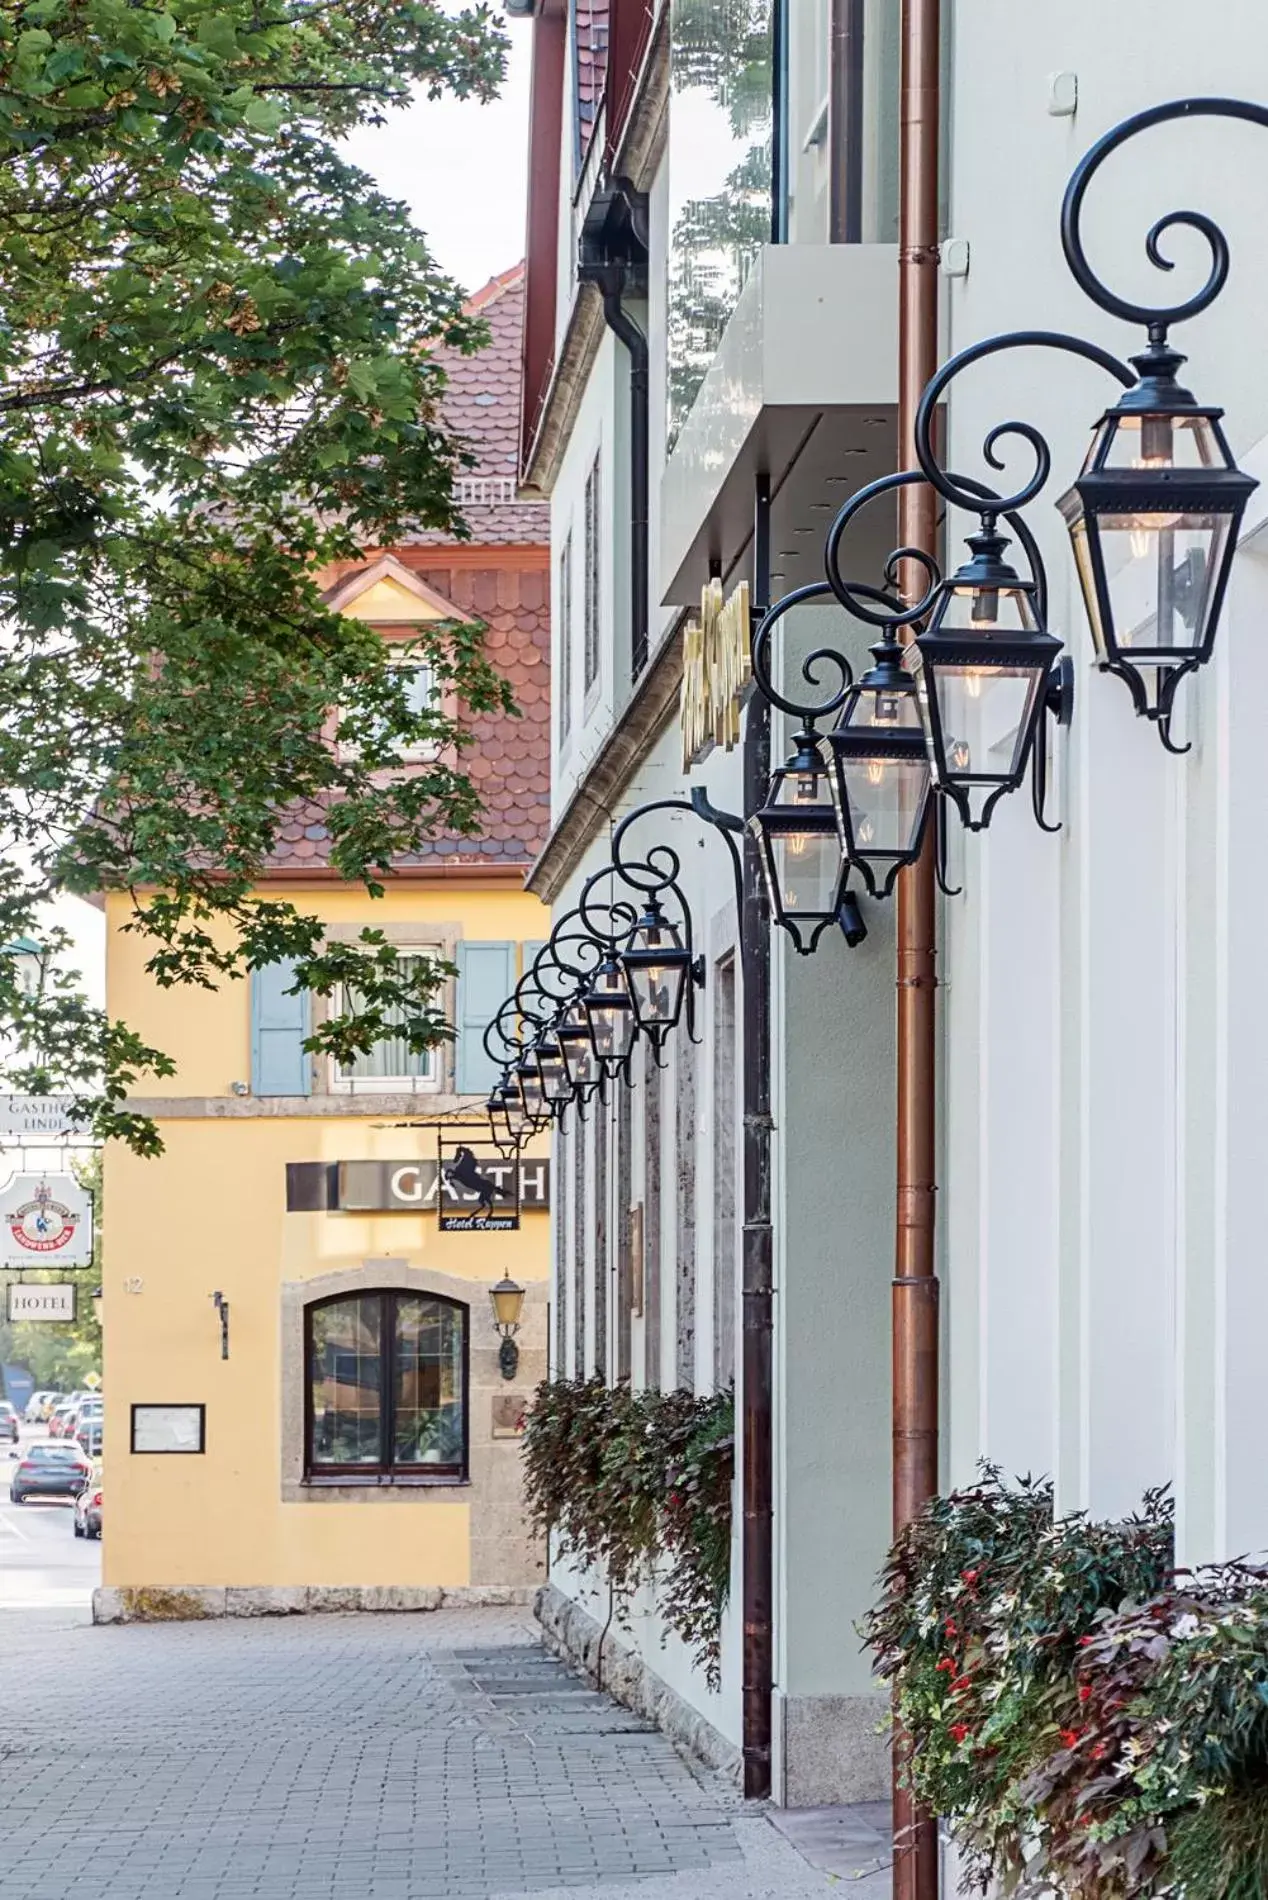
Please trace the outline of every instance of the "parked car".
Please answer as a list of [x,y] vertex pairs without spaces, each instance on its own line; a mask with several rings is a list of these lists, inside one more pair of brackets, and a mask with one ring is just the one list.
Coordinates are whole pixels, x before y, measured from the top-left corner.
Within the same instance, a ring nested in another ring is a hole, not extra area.
[[50,1437],[60,1439],[65,1435],[74,1406],[70,1401],[63,1401],[53,1408],[48,1421]]
[[103,1430],[103,1421],[100,1413],[87,1415],[80,1424],[76,1436],[76,1441],[88,1457],[94,1461],[100,1459],[102,1452]]
[[0,1440],[7,1439],[14,1444],[18,1444],[20,1436],[18,1416],[12,1404],[0,1399]]
[[38,1391],[33,1393],[24,1410],[24,1418],[27,1423],[40,1423],[44,1420],[46,1403],[61,1395],[48,1391]]
[[87,1484],[76,1496],[74,1506],[74,1520],[73,1527],[75,1536],[100,1539],[102,1532],[102,1483],[99,1475]]
[[29,1496],[52,1496],[74,1498],[84,1489],[92,1473],[92,1464],[78,1445],[37,1442],[28,1448],[20,1463],[14,1469],[10,1484],[10,1500],[16,1504],[24,1503]]

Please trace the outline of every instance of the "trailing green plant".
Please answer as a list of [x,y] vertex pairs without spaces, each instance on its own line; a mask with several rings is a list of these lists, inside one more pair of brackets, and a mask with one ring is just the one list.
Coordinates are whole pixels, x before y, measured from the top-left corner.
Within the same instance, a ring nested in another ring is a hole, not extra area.
[[613,1387],[596,1379],[547,1381],[537,1388],[523,1440],[526,1510],[538,1534],[553,1536],[557,1553],[602,1570],[618,1602],[627,1603],[639,1585],[655,1571],[659,1608],[666,1624],[688,1644],[712,1687],[719,1681],[721,1620],[729,1589],[734,1445],[733,1397],[729,1392],[699,1399],[688,1392],[633,1391],[625,1381]]

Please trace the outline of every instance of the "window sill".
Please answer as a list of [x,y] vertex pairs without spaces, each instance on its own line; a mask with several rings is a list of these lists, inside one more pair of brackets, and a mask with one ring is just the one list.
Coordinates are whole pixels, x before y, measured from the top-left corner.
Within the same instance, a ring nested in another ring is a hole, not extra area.
[[388,1489],[464,1489],[470,1487],[470,1479],[450,1474],[433,1476],[415,1475],[394,1476],[341,1474],[337,1475],[323,1473],[306,1476],[302,1481],[303,1488],[316,1489],[363,1489],[367,1490]]
[[299,1480],[282,1480],[280,1501],[285,1505],[353,1505],[371,1507],[402,1507],[425,1508],[431,1505],[470,1505],[475,1489],[470,1478],[401,1479],[384,1481],[374,1478],[346,1478],[315,1477]]

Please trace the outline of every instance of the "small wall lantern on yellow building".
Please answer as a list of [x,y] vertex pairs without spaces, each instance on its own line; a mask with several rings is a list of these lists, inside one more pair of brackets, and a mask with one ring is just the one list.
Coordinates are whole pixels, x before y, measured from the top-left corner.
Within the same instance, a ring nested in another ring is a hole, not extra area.
[[514,1335],[518,1332],[525,1299],[525,1288],[504,1275],[490,1290],[495,1329],[502,1339],[499,1356],[500,1369],[504,1380],[513,1380],[518,1369],[519,1355]]

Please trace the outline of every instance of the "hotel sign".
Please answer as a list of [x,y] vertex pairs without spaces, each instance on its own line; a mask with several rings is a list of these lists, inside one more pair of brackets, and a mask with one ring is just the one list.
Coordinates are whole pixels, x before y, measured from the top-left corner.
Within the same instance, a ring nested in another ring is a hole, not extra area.
[[73,1323],[76,1315],[76,1287],[72,1284],[9,1283],[7,1314],[9,1323],[29,1322],[44,1323]]
[[[335,1163],[287,1163],[287,1206],[289,1211],[430,1213],[442,1209],[441,1167],[436,1159],[358,1160]],[[513,1206],[517,1198],[520,1212],[548,1211],[550,1204],[550,1159],[492,1157],[482,1152],[478,1164],[480,1172],[494,1181],[496,1201]],[[447,1217],[469,1213],[479,1208],[480,1193],[464,1189],[458,1181],[445,1180],[442,1207]]]
[[680,699],[683,770],[689,770],[718,746],[730,751],[740,738],[740,717],[751,676],[749,585],[742,581],[728,600],[724,595],[720,580],[711,580],[703,589],[699,625],[688,624],[683,631],[683,675]]

